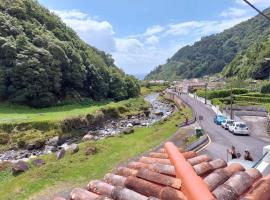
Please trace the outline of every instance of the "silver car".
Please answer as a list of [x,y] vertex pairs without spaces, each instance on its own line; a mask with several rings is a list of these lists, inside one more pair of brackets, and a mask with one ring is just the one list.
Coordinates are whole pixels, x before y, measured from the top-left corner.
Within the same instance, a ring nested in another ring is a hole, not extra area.
[[249,130],[246,124],[242,122],[233,122],[233,124],[229,126],[229,131],[234,134],[243,135],[249,135]]
[[234,122],[234,120],[229,119],[226,119],[225,121],[224,119],[224,123],[223,121],[221,125],[223,129],[224,128],[226,130],[230,129],[229,128],[229,126],[231,126]]

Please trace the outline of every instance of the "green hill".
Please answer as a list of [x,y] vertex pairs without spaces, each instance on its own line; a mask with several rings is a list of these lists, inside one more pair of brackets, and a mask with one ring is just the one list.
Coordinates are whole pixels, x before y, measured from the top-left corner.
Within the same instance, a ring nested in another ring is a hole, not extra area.
[[260,42],[257,42],[252,45],[244,52],[237,54],[233,60],[229,65],[225,67],[222,73],[225,77],[237,76],[242,79],[250,78],[257,79],[268,79],[270,75],[270,35],[269,37]]
[[[270,23],[263,16],[258,15],[250,19],[220,33],[206,37],[204,37],[199,41],[190,46],[189,45],[182,48],[169,59],[165,65],[160,65],[147,76],[146,79],[165,79],[186,78],[201,77],[205,75],[209,75],[221,72],[226,65],[229,65],[238,53],[245,52],[249,47],[255,43],[263,41],[270,35]],[[270,7],[264,11],[265,14],[270,15]],[[226,69],[226,75],[232,74],[229,69]]]
[[139,85],[135,78],[126,75],[114,65],[114,61],[111,56],[90,46],[82,41],[73,30],[65,25],[60,18],[53,14],[47,9],[38,4],[36,0],[0,0],[0,100],[5,101],[22,104],[26,104],[35,107],[45,107],[53,105],[67,99],[80,99],[85,97],[97,100],[111,99],[120,100],[139,95]]

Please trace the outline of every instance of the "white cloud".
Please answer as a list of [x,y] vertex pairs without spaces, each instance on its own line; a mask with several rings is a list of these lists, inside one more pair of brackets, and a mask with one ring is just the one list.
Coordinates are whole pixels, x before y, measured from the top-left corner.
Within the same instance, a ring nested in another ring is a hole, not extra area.
[[57,15],[63,19],[84,19],[89,16],[87,15],[89,14],[83,13],[75,9],[69,10],[59,11],[61,10],[52,10],[54,9],[50,10],[55,13]]
[[159,42],[159,38],[156,36],[150,36],[152,37],[148,37],[145,42],[147,44],[151,46],[154,46],[158,44]]
[[118,52],[131,54],[137,54],[144,50],[144,46],[139,40],[135,39],[129,39],[131,38],[125,39],[121,39],[117,38],[119,39],[115,39],[116,43],[116,51]]
[[247,14],[247,10],[239,8],[230,8],[226,10],[221,13],[221,16],[224,17],[241,17]]
[[158,33],[162,32],[164,29],[165,28],[159,25],[154,25],[152,26],[147,28],[146,32],[143,34],[146,36],[151,36]]
[[144,32],[136,35],[128,35],[124,37],[117,37],[117,33],[114,32],[113,27],[108,21],[97,19],[90,16],[77,10],[61,11],[54,10],[53,12],[60,16],[67,25],[74,29],[83,40],[93,46],[94,46],[111,54],[115,60],[117,66],[123,69],[125,72],[135,74],[148,72],[158,65],[165,63],[167,58],[171,57],[178,49],[185,45],[193,43],[203,36],[223,31],[248,18],[242,17],[235,16],[232,18],[227,18],[222,20],[204,21],[190,21],[178,23],[172,23],[164,26],[158,25],[149,26]]
[[81,12],[77,10],[66,11],[51,10],[60,17],[61,17],[64,22],[69,26],[74,29],[83,40],[91,45],[92,45],[102,50],[109,52],[114,51],[115,47],[114,33],[112,25],[107,21],[98,21],[94,19],[93,19],[87,14]]
[[238,17],[240,18],[235,18],[217,21],[192,21],[180,23],[177,23],[168,25],[168,29],[165,34],[166,35],[184,36],[189,35],[194,35],[192,36],[198,35],[203,36],[211,34],[220,32],[226,29],[230,28],[239,23],[249,18],[250,17]]

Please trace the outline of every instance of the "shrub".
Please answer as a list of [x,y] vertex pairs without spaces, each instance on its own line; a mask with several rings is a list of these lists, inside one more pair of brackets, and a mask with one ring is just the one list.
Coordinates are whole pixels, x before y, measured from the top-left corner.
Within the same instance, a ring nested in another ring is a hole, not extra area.
[[[231,91],[229,90],[230,89],[226,90],[222,89],[224,90],[213,90],[207,91],[207,98],[209,99],[220,98],[224,98],[230,96]],[[234,88],[233,90],[232,88],[232,93],[235,95],[241,94],[245,94],[249,92],[248,91],[247,89],[238,88]],[[203,97],[205,96],[205,92],[202,90],[198,90],[197,93],[197,95]]]
[[261,93],[265,94],[269,94],[270,92],[270,83],[268,83],[264,85],[261,87]]
[[0,145],[3,145],[8,143],[9,141],[9,135],[6,133],[0,133]]
[[253,102],[262,103],[270,103],[270,98],[260,97],[244,96],[234,96],[234,100],[241,101]]

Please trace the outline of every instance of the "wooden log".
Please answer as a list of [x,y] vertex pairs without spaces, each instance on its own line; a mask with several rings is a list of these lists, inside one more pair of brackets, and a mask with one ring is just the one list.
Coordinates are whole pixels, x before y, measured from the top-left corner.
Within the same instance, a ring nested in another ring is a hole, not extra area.
[[121,176],[109,173],[104,176],[104,180],[105,182],[110,184],[114,186],[119,186],[124,187],[124,184],[126,180],[126,177]]
[[87,186],[87,190],[90,191],[91,191],[100,195],[105,195],[110,197],[111,196],[113,191],[115,187],[109,184],[99,180],[93,180],[95,181],[91,181]]
[[69,197],[70,200],[94,200],[98,198],[100,196],[96,194],[95,194],[84,189],[78,188],[76,188],[72,190]]
[[142,179],[143,179],[156,183],[166,186],[169,186],[178,189],[180,189],[181,185],[181,180],[179,179],[168,176],[158,173],[152,171],[147,169],[142,169],[138,171],[137,176],[138,177]]

